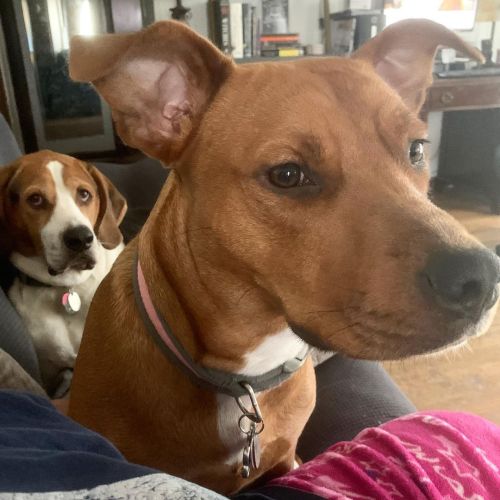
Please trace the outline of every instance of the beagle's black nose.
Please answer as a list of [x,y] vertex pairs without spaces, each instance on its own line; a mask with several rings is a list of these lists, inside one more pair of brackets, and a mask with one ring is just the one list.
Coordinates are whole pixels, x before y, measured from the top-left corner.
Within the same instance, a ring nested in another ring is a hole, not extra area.
[[442,307],[448,310],[458,313],[464,317],[468,317],[477,320],[482,312],[492,307],[498,298],[497,285],[500,280],[500,261],[495,254],[485,249],[469,249],[465,250],[443,250],[431,254],[422,276],[422,284],[424,291]]
[[94,240],[94,236],[91,230],[87,226],[79,225],[68,229],[64,231],[63,236],[63,241],[66,247],[70,250],[77,252],[81,252],[90,248]]

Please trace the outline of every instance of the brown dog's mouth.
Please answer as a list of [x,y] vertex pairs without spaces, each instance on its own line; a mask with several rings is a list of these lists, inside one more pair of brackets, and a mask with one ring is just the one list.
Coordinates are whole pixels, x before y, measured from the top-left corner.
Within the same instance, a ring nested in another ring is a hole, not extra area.
[[289,326],[294,333],[311,347],[314,347],[322,351],[326,351],[327,352],[335,350],[329,345],[319,336],[312,332],[306,328],[289,322]]
[[421,324],[416,325],[406,319],[396,318],[389,314],[373,312],[359,315],[360,309],[356,307],[356,314],[348,314],[344,312],[342,320],[343,325],[333,330],[327,338],[309,327],[290,322],[289,325],[293,332],[309,345],[323,351],[337,351],[354,358],[374,360],[394,360],[429,353],[436,352],[465,343],[470,338],[479,334],[478,329],[480,322],[476,322],[466,319],[459,319],[443,321],[434,321],[432,326],[428,327],[429,321],[422,320]]
[[451,346],[463,343],[468,337],[466,333],[468,329],[465,324],[462,328],[457,327],[449,331],[443,331],[436,327],[434,334],[426,334],[415,329],[408,331],[402,329],[401,333],[372,327],[366,324],[359,323],[350,327],[350,334],[360,347],[358,351],[346,353],[356,358],[382,360],[394,360],[439,351]]

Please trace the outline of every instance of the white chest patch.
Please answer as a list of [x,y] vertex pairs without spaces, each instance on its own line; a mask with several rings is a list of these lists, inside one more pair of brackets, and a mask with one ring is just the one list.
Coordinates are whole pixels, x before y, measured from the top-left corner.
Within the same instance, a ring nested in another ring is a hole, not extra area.
[[245,365],[237,372],[244,375],[257,376],[267,372],[279,366],[288,360],[300,354],[303,349],[305,344],[299,337],[295,335],[291,329],[287,327],[275,334],[269,336],[252,351],[245,355]]

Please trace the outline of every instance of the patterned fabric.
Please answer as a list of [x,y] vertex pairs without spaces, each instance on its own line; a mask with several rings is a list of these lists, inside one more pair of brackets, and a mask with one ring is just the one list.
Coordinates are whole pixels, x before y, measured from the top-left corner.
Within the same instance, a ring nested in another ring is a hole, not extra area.
[[440,499],[496,500],[500,498],[500,428],[479,417],[462,413],[440,412],[421,412],[402,417],[377,427],[364,430],[352,441],[338,443],[319,456],[271,484],[312,493],[322,498],[333,499],[401,499],[405,500]]
[[222,500],[226,498],[194,484],[166,474],[158,473],[100,486],[89,490],[67,491],[40,493],[0,493],[0,500],[115,500],[157,499],[180,500]]

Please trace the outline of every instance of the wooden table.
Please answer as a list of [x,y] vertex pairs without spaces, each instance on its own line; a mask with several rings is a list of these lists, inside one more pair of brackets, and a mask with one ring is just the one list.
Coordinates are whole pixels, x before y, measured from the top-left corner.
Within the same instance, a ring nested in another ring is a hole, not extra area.
[[433,83],[428,92],[427,99],[422,110],[424,118],[429,112],[436,111],[448,111],[471,110],[494,108],[500,107],[500,75],[498,76],[483,76],[463,78],[436,78]]
[[[448,164],[457,166],[456,172],[444,172],[439,168],[437,177],[434,181],[434,189],[438,191],[445,188],[450,188],[461,183],[480,191],[488,198],[493,213],[500,214],[500,179],[497,172],[497,162],[494,156],[494,150],[500,142],[500,136],[497,140],[495,135],[498,131],[497,122],[492,120],[490,112],[484,119],[484,127],[489,127],[482,132],[476,128],[468,132],[466,128],[461,129],[459,134],[455,137],[456,130],[447,134],[447,129],[443,130],[440,143],[441,155],[450,160]],[[478,77],[440,79],[436,78],[430,88],[421,113],[421,118],[427,121],[429,113],[435,111],[470,111],[500,108],[500,76],[476,76]],[[459,177],[461,165],[471,165],[473,169],[466,177]],[[463,154],[459,152],[461,148],[466,148]],[[446,153],[451,148],[451,157]],[[443,126],[447,126],[444,119]],[[462,134],[466,134],[465,141]],[[464,121],[464,127],[468,126]],[[458,155],[459,159],[453,158]]]

